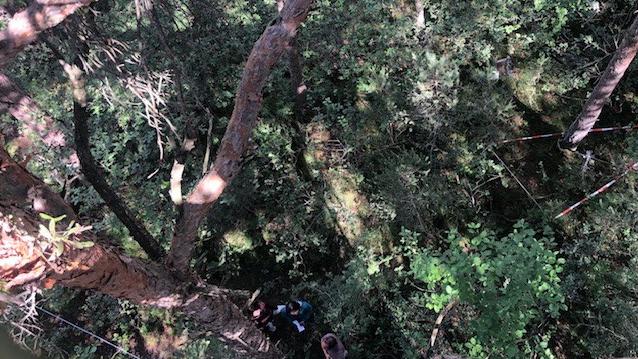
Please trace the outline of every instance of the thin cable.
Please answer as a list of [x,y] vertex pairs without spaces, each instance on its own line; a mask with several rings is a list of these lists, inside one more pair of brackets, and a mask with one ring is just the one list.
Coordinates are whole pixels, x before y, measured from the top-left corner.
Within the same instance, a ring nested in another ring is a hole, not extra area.
[[509,168],[506,164],[498,155],[495,151],[491,150],[490,150],[494,155],[496,157],[515,180],[537,207],[542,211],[542,208],[536,200],[522,183],[518,178]]
[[[522,137],[506,140],[499,143],[501,144],[505,144],[513,142],[520,142],[533,140],[538,139],[550,138],[559,137],[563,135],[563,133],[550,133],[548,134],[542,134]],[[629,131],[631,130],[638,129],[638,124],[636,125],[631,125],[615,127],[595,128],[591,129],[588,133],[600,133],[604,132],[625,130]]]
[[57,319],[78,330],[112,347],[117,350],[117,353],[122,353],[136,359],[142,359],[138,356],[130,353],[123,348],[85,329],[74,324],[74,323],[70,322],[63,318],[35,304],[35,308],[52,317]]
[[547,138],[558,137],[562,135],[562,133],[551,133],[549,134],[544,134],[522,137],[506,140],[501,142],[501,144],[505,144],[513,142],[520,142],[532,140],[537,139]]

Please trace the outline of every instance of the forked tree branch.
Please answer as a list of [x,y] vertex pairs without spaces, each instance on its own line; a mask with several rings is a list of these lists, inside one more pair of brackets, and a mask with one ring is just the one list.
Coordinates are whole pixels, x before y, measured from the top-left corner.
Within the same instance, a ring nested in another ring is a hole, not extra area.
[[297,30],[308,14],[312,0],[287,0],[278,19],[269,25],[255,44],[246,63],[235,99],[235,106],[212,168],[208,172],[197,184],[188,196],[176,224],[169,256],[169,263],[180,272],[185,273],[189,271],[191,255],[196,241],[198,228],[212,205],[217,200],[224,190],[241,169],[242,158],[249,146],[249,141],[256,123],[262,100],[262,90],[273,67],[289,47],[290,41],[295,37]]
[[[59,195],[17,163],[0,146],[0,239],[0,280],[5,283],[4,290],[13,290],[26,284],[45,286],[59,285],[73,288],[92,289],[116,298],[125,299],[141,305],[178,309],[183,312],[203,330],[212,332],[215,336],[244,357],[261,358],[281,358],[281,354],[254,324],[243,316],[240,309],[228,299],[228,295],[245,294],[212,286],[207,286],[190,291],[184,289],[184,283],[177,280],[161,265],[125,256],[116,249],[106,245],[89,230],[67,236],[63,251],[53,256],[51,238],[44,236],[40,228],[42,221],[36,215],[43,212],[54,216],[67,215],[67,219],[76,218],[75,214]],[[39,205],[30,198],[31,189],[39,189]],[[92,246],[83,249],[69,244],[93,242]],[[68,225],[68,219],[55,226],[61,230]]]

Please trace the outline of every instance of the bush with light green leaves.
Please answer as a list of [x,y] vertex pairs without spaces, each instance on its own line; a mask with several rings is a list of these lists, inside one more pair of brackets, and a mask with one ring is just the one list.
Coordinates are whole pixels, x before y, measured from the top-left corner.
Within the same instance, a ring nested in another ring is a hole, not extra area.
[[424,251],[416,255],[411,264],[413,276],[426,284],[428,292],[425,296],[425,304],[428,309],[438,312],[450,301],[457,300],[462,304],[463,316],[471,320],[467,335],[470,339],[465,345],[465,349],[472,358],[528,356],[533,353],[542,357],[554,357],[548,346],[552,331],[547,319],[558,317],[561,310],[566,309],[559,275],[562,271],[565,260],[558,257],[558,253],[550,249],[553,245],[553,234],[547,227],[539,234],[523,221],[519,221],[507,236],[501,238],[492,230],[484,229],[478,224],[470,224],[465,236],[456,230],[450,231],[447,240],[450,248],[440,253]]

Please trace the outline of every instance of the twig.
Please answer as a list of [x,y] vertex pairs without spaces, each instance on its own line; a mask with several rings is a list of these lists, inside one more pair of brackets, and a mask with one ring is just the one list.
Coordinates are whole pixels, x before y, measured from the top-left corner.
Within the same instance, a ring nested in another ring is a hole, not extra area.
[[431,335],[430,340],[430,346],[426,352],[423,356],[425,358],[429,358],[436,342],[439,333],[440,327],[447,314],[459,303],[459,299],[455,299],[448,303],[444,309],[440,313],[435,322],[434,328]]
[[207,172],[209,168],[209,164],[211,145],[211,140],[213,125],[213,117],[210,117],[209,122],[209,124],[207,134],[206,150],[203,162],[202,175],[203,175]]
[[533,197],[531,194],[522,183],[518,178],[510,169],[502,159],[497,155],[495,151],[491,150],[490,150],[494,155],[501,163],[515,180],[537,207],[541,210],[542,210],[541,206],[538,203]]

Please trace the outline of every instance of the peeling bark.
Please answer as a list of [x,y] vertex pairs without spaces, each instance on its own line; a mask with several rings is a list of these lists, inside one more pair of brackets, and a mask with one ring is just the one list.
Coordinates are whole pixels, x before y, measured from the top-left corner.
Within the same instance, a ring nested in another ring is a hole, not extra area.
[[618,84],[629,66],[638,52],[638,17],[636,17],[624,36],[622,41],[615,53],[583,107],[580,113],[576,119],[570,126],[559,143],[560,147],[566,149],[575,149],[579,142],[583,140],[596,123],[603,107]]
[[71,15],[78,9],[91,3],[94,0],[58,1],[34,0],[28,8],[14,15],[9,22],[4,30],[0,32],[0,68],[6,66],[10,60],[14,57],[28,45],[36,40],[39,33],[55,26]]
[[222,140],[213,166],[199,182],[188,196],[183,206],[182,214],[176,224],[168,261],[172,265],[180,272],[185,273],[189,271],[189,264],[197,236],[197,231],[211,206],[219,197],[225,188],[241,169],[242,157],[248,147],[261,105],[263,88],[273,67],[288,48],[291,40],[295,37],[297,29],[307,16],[312,0],[289,0],[285,4],[278,19],[268,26],[253,48],[245,66],[235,100],[235,106],[225,134]]
[[183,173],[188,156],[191,150],[195,147],[196,135],[195,129],[192,127],[190,119],[186,131],[185,137],[179,151],[174,160],[170,175],[170,185],[169,194],[173,203],[177,206],[181,206],[183,203],[182,188],[182,184]]
[[[228,344],[231,349],[248,357],[261,358],[272,358],[281,357],[280,353],[254,325],[242,315],[241,310],[228,299],[226,290],[211,286],[200,288],[195,292],[185,292],[182,287],[183,283],[174,278],[165,268],[156,263],[150,263],[123,255],[117,249],[106,246],[90,232],[84,232],[67,239],[79,241],[92,241],[94,246],[79,250],[68,245],[60,257],[50,260],[50,253],[40,253],[41,243],[49,241],[39,233],[38,211],[56,215],[67,214],[71,219],[76,216],[62,198],[10,158],[4,149],[0,148],[0,281],[6,283],[3,289],[11,289],[24,284],[49,285],[55,284],[73,288],[92,289],[117,298],[129,300],[137,304],[179,309],[185,313],[205,331],[211,331],[221,340]],[[33,206],[25,188],[40,187],[47,207],[39,210]]]
[[74,129],[76,150],[80,163],[82,172],[87,180],[91,183],[102,199],[129,231],[132,237],[136,240],[151,259],[158,260],[164,256],[164,252],[159,244],[136,217],[106,181],[105,171],[94,158],[90,149],[90,135],[88,125],[90,115],[87,109],[87,100],[83,73],[77,65],[64,64],[64,67],[72,83],[74,99]]

